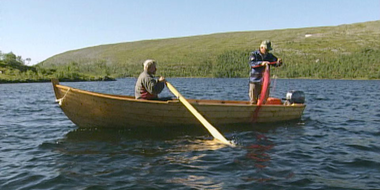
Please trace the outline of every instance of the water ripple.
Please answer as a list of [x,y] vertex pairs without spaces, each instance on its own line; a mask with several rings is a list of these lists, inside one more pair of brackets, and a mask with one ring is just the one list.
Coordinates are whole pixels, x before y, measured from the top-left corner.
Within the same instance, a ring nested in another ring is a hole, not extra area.
[[[64,114],[54,100],[51,84],[47,83],[0,85],[0,189],[293,189],[379,189],[380,173],[380,127],[380,110],[376,104],[380,99],[377,81],[312,80],[278,79],[273,94],[282,98],[289,89],[303,90],[306,94],[307,107],[301,120],[291,122],[219,127],[220,131],[229,139],[234,140],[238,146],[233,148],[213,141],[211,136],[200,126],[165,129],[156,129],[152,128],[138,129],[134,128],[118,129],[77,128]],[[247,79],[182,79],[169,79],[176,88],[188,98],[239,100],[248,100],[247,92],[248,84]],[[102,92],[132,95],[135,79],[131,78],[106,83],[96,82],[62,83],[75,87]],[[166,89],[163,93],[166,97],[172,95]]]

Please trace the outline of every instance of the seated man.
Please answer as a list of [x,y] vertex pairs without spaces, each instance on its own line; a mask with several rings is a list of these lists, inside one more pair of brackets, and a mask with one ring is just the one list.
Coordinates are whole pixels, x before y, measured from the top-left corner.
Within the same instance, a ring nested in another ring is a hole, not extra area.
[[156,66],[156,61],[148,59],[143,63],[144,69],[144,70],[139,76],[136,83],[135,88],[135,98],[137,99],[158,100],[158,94],[161,93],[165,86],[165,82],[166,82],[165,78],[161,76],[158,80],[154,78],[154,74],[155,74],[157,69]]

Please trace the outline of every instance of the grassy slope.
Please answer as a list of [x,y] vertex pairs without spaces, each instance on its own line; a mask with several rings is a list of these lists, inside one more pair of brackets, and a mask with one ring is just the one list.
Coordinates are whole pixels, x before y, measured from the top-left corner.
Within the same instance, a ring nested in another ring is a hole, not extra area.
[[[284,59],[289,68],[296,69],[295,65],[304,63],[313,64],[316,59],[333,59],[338,56],[351,54],[365,48],[370,48],[376,50],[380,50],[380,21],[373,21],[371,22],[361,23],[328,27],[319,27],[295,29],[287,29],[267,31],[235,32],[177,38],[141,41],[104,45],[76,50],[70,51],[54,56],[39,64],[42,67],[48,67],[76,62],[82,65],[93,65],[100,62],[106,63],[111,68],[111,73],[115,76],[121,76],[126,73],[135,77],[141,70],[141,64],[145,59],[150,58],[156,59],[159,63],[159,71],[167,76],[204,76],[208,77],[213,76],[211,71],[213,65],[217,64],[219,56],[232,51],[243,52],[247,52],[257,49],[261,41],[267,39],[271,39],[274,49],[273,53]],[[210,70],[202,73],[202,68],[210,67]],[[306,34],[311,34],[311,37],[305,37]],[[244,56],[243,63],[248,59]],[[370,63],[378,66],[380,63]],[[314,67],[309,64],[308,68]],[[289,76],[285,74],[281,76]]]

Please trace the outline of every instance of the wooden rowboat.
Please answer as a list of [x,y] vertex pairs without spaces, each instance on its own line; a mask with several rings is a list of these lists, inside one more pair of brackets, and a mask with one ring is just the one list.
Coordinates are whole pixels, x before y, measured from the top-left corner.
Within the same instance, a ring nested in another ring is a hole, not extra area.
[[[113,95],[93,92],[77,89],[67,86],[60,85],[57,79],[53,79],[52,82],[56,98],[61,108],[68,118],[79,127],[122,127],[161,126],[173,126],[200,125],[199,121],[192,115],[180,101],[176,99],[167,101],[138,100],[131,96]],[[298,119],[301,117],[305,108],[305,104],[299,103],[293,103],[289,105],[284,105],[281,101],[281,99],[268,99],[266,104],[260,106],[256,105],[252,105],[247,101],[202,100],[194,99],[188,99],[187,101],[212,124],[218,126],[236,124],[248,124],[254,122],[262,123],[265,122],[277,122]]]

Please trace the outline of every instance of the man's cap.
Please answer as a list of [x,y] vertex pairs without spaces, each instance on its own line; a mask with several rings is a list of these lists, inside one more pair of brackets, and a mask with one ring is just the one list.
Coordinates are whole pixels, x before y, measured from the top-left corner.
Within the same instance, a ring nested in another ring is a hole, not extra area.
[[272,50],[271,43],[272,42],[268,40],[264,40],[261,44],[260,47],[263,47],[268,50]]

